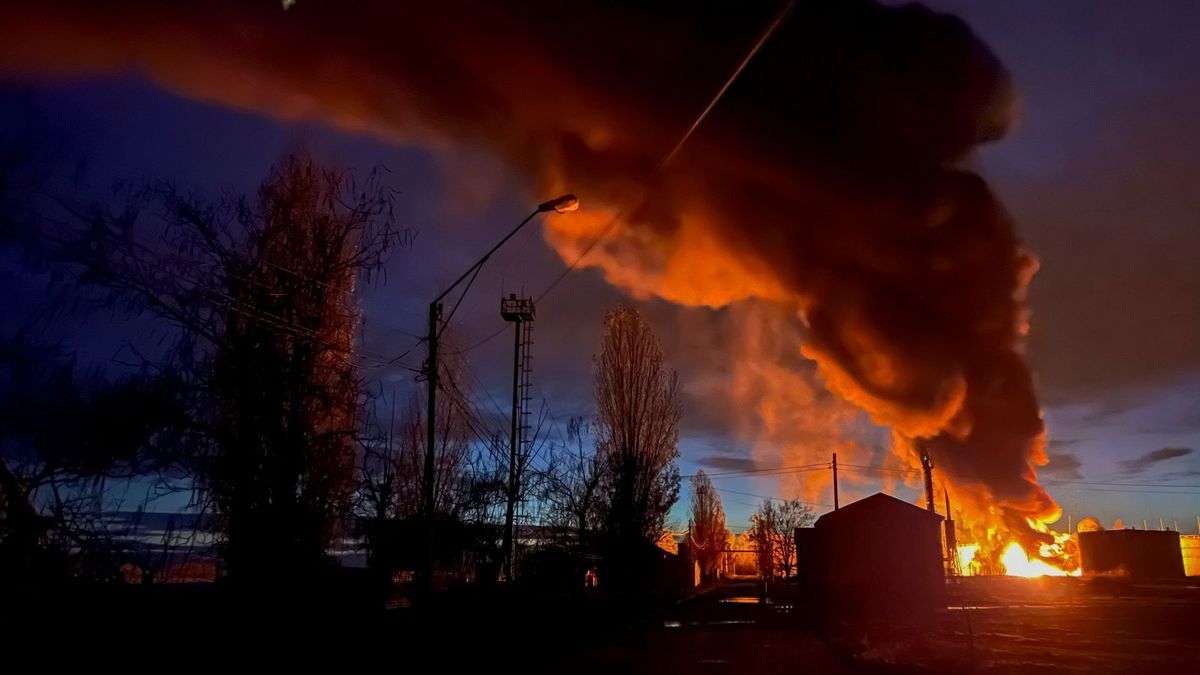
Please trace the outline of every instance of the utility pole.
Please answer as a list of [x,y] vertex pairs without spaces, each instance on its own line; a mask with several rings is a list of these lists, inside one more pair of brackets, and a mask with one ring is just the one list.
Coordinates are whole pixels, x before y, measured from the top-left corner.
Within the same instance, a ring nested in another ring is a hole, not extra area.
[[425,550],[418,576],[418,590],[424,593],[433,589],[434,550],[434,506],[436,414],[436,396],[438,385],[438,350],[439,328],[442,306],[440,301],[444,294],[429,304],[427,346],[428,351],[425,372],[427,383],[426,432],[426,449],[424,461],[422,481],[422,508],[421,512],[424,529]]
[[524,403],[527,396],[528,383],[529,337],[535,315],[533,298],[519,298],[513,293],[507,298],[502,298],[501,315],[506,321],[514,323],[514,341],[510,449],[505,525],[502,542],[502,552],[503,570],[506,581],[511,582],[513,578],[514,538],[514,514],[520,494],[520,481],[525,408]]
[[933,464],[927,449],[923,443],[919,444],[921,462],[924,472],[924,477],[927,506],[928,510],[932,513],[936,513],[934,502],[932,474]]
[[839,509],[839,494],[838,477],[837,458],[837,454],[833,452],[832,457],[833,489],[834,503],[835,511]]
[[438,355],[439,323],[443,304],[435,300],[429,307],[429,325],[427,338],[428,352],[425,372],[427,383],[426,445],[422,489],[422,507],[423,515],[427,520],[432,518],[434,506],[434,475],[436,420],[436,396],[438,385]]
[[[426,446],[422,488],[422,517],[425,527],[425,551],[418,581],[418,588],[422,591],[432,590],[432,578],[434,567],[434,526],[433,522],[435,503],[434,496],[436,449],[436,395],[439,382],[438,342],[440,337],[442,301],[451,291],[469,278],[473,279],[491,256],[528,223],[541,213],[553,211],[561,214],[576,211],[580,205],[575,195],[565,194],[557,198],[542,203],[461,275],[430,303],[428,333],[426,339],[429,352],[424,373],[427,379]],[[469,287],[469,282],[467,288],[452,309],[446,321],[450,320]]]

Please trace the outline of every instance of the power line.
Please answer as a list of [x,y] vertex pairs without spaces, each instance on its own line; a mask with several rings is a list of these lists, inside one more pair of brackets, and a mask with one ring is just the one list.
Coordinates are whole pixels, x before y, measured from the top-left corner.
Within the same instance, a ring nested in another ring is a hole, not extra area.
[[[284,317],[272,313],[248,301],[234,296],[227,290],[221,290],[172,267],[182,264],[167,252],[157,252],[142,243],[128,239],[114,241],[110,239],[105,241],[114,248],[125,247],[135,268],[158,262],[153,268],[140,270],[149,275],[144,278],[135,273],[139,270],[130,268],[106,270],[106,274],[124,281],[129,290],[154,302],[155,298],[148,290],[136,288],[142,282],[155,282],[155,274],[163,274],[184,283],[200,294],[199,300],[209,305],[235,311],[259,323],[341,352],[346,352],[358,358],[376,360],[372,367],[398,365],[415,373],[421,370],[399,362],[424,341],[420,337],[415,344],[398,356],[390,358],[370,351],[362,347],[347,347],[321,338],[314,329],[300,325]],[[343,293],[354,292],[322,281],[263,259],[262,263],[300,279]],[[72,242],[57,240],[50,236],[44,235],[38,238],[38,246],[61,257]],[[251,276],[226,272],[227,276],[240,282],[251,284],[269,293],[279,294],[279,289]],[[187,310],[182,306],[167,305],[166,310],[176,314],[181,314]],[[171,298],[177,303],[190,298]],[[176,322],[183,323],[183,318],[177,315]]]
[[[1114,487],[1130,487],[1176,489],[1200,489],[1200,485],[1192,484],[1175,484],[1168,481],[1153,482],[1093,481],[1048,479],[1041,482],[1042,485],[1059,487],[1076,485]],[[843,464],[839,464],[839,468],[844,467],[854,470],[866,472],[895,473],[895,474],[921,476],[922,472],[912,469],[903,469],[879,466]],[[998,479],[1011,478],[1011,475],[991,474],[972,474],[974,475],[960,477],[966,479],[985,479],[989,478]]]
[[450,312],[442,322],[441,326],[438,330],[439,339],[441,335],[448,326],[451,320],[472,286],[483,266],[480,264],[475,269],[462,292],[452,307]]
[[439,377],[439,382],[443,382],[449,385],[451,396],[449,397],[454,405],[458,407],[469,430],[479,443],[483,445],[496,463],[502,463],[506,460],[500,452],[493,439],[489,440],[487,436],[487,427],[464,402],[468,399],[459,387],[452,374],[448,372],[445,377]]
[[795,501],[806,505],[832,508],[832,504],[819,503],[800,500],[793,500],[776,496],[763,495],[759,494],[743,492],[713,486],[719,492],[759,498],[774,501],[784,502]]
[[554,430],[564,448],[568,445],[565,438],[559,429],[559,424],[556,416],[555,416],[549,403],[549,399],[540,388],[540,384],[534,379],[534,386],[540,396],[550,418]]
[[1179,488],[1200,489],[1200,485],[1190,484],[1173,484],[1168,481],[1153,483],[1108,482],[1091,481],[1051,480],[1047,480],[1046,484],[1060,485],[1067,484],[1110,486],[1145,487]]
[[[794,7],[796,0],[790,0],[786,6],[777,14],[757,41],[687,129],[673,148],[658,165],[657,171],[662,171],[678,154],[748,65],[772,36]],[[608,222],[598,235],[592,239],[568,266],[535,298],[538,304],[576,269],[587,255],[603,240],[607,238],[625,213],[623,208]]]
[[394,364],[398,364],[407,369],[418,373],[425,372],[420,369],[414,368],[401,363],[399,361],[407,356],[418,347],[425,342],[426,338],[422,337],[406,350],[397,356],[373,365],[370,367],[386,367]]
[[[1200,495],[1200,485],[1174,484],[1166,481],[1155,483],[1137,483],[1093,481],[1046,480],[1039,484],[1045,487],[1052,487],[1056,489],[1077,492],[1119,493],[1174,496],[1191,495]],[[904,476],[918,476],[922,473],[917,471],[874,466],[856,465],[839,465],[839,469],[844,466],[852,471],[864,473],[894,474]],[[975,475],[963,478],[978,479],[1006,479],[1012,476],[991,475]]]
[[[707,478],[728,478],[744,476],[779,475],[825,470],[829,468],[828,462],[805,465],[785,466],[756,469],[710,473],[704,472]],[[680,478],[695,478],[700,472],[684,475]]]
[[492,396],[480,377],[474,371],[467,362],[463,359],[462,367],[469,377],[473,378],[475,382],[484,393],[502,421],[508,422],[508,415],[505,414],[494,397]]
[[537,297],[535,302],[539,304],[570,274],[577,269],[582,260],[604,239],[609,235],[624,214],[624,209],[613,216],[601,231],[598,236],[592,239],[576,257]]
[[744,70],[782,23],[795,5],[795,0],[790,0],[786,6],[779,12],[744,58],[688,129],[676,145],[663,161],[661,166],[664,166],[674,158]]
[[843,464],[839,463],[839,468],[848,468],[852,470],[871,471],[902,474],[908,474],[920,476],[924,473],[914,469],[903,469],[880,466],[857,465],[849,464]]
[[[1090,492],[1131,493],[1154,495],[1200,495],[1200,491],[1157,490],[1147,489],[1118,489],[1087,487],[1076,487],[1069,485],[1056,485],[1054,487],[1065,490],[1073,491]],[[1162,486],[1168,488],[1172,486]]]
[[447,352],[447,356],[456,356],[465,354],[489,342],[507,330],[507,325],[501,325],[496,331],[479,341],[465,348],[451,352]]

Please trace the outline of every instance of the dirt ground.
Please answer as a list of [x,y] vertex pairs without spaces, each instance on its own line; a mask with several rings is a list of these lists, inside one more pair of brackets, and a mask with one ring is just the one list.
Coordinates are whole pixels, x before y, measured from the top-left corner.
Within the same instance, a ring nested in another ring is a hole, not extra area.
[[927,634],[915,636],[864,637],[852,652],[866,670],[1037,674],[1200,673],[1200,579],[1168,584],[1137,584],[1108,579],[979,577],[951,581],[950,605]]
[[1120,674],[1167,673],[1200,673],[1200,582],[1155,585],[1068,578],[1032,579],[991,577],[962,579],[950,584],[950,606],[924,621],[902,616],[873,627],[827,625],[794,588],[777,584],[763,598],[760,583],[745,582],[720,585],[631,630],[616,633],[551,670],[555,672],[654,673],[682,671],[705,673],[862,673],[870,675],[914,675],[920,673]]
[[[363,644],[422,662],[432,659],[446,672],[474,672],[503,663],[517,664],[524,673],[809,673],[884,675],[1017,673],[1021,675],[1200,674],[1200,579],[1170,584],[1136,584],[1107,579],[979,577],[950,582],[949,607],[918,620],[908,612],[868,628],[832,623],[795,585],[749,581],[728,582],[678,601],[669,597],[641,606],[598,595],[558,597],[512,591],[442,596],[435,612],[366,610],[351,603],[312,603],[306,594],[290,618],[237,605],[208,583],[73,596],[71,603],[43,603],[41,611],[0,618],[0,635],[30,635],[92,659],[130,658],[113,644],[137,645],[138,654],[151,644],[214,656],[248,653],[270,654],[272,659],[329,656],[358,658]],[[100,652],[80,649],[81,640],[106,645]]]

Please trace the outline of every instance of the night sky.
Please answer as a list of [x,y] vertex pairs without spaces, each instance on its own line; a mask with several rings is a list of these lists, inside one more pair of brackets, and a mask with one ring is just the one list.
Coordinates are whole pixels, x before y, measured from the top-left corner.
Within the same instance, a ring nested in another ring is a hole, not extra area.
[[[1005,140],[983,147],[974,163],[1014,215],[1020,235],[1042,263],[1030,291],[1033,319],[1028,354],[1049,430],[1050,464],[1039,473],[1067,514],[1137,524],[1162,517],[1190,533],[1200,504],[1200,335],[1200,134],[1200,4],[1192,2],[991,1],[931,1],[928,6],[962,16],[1010,70],[1021,94],[1020,122]],[[397,190],[398,222],[416,233],[413,248],[394,253],[385,280],[364,292],[366,351],[387,355],[403,353],[424,329],[425,304],[538,202],[556,195],[530,194],[526,181],[485,148],[458,147],[451,157],[314,122],[286,121],[180,97],[131,72],[114,76],[56,79],[4,76],[0,81],[0,132],[6,140],[27,139],[53,170],[52,185],[85,197],[108,198],[115,182],[165,178],[204,194],[252,191],[270,166],[292,149],[304,147],[321,160],[365,171],[382,163]],[[632,301],[593,270],[574,272],[537,307],[534,377],[561,428],[570,416],[590,415],[591,357],[599,348],[601,316],[616,303]],[[540,294],[564,268],[560,258],[531,226],[490,261],[455,318],[452,336],[462,346],[474,346],[503,327],[497,307],[502,292]],[[689,328],[730,310],[687,309],[651,299],[638,302],[660,335],[685,388],[685,401],[700,397],[706,377],[722,367],[711,342]],[[112,360],[126,342],[149,343],[156,339],[141,319],[101,312],[46,324],[45,337],[62,339],[84,364],[120,371]],[[749,457],[748,445],[695,404],[685,410],[681,472],[737,466],[730,458]],[[481,409],[507,409],[511,340],[507,331],[469,351]],[[10,254],[5,254],[0,281],[3,329],[10,332],[47,302],[45,278],[31,274]],[[731,525],[744,524],[759,495],[781,495],[774,479],[719,479]],[[412,376],[424,350],[416,349],[401,367],[363,363],[375,386],[404,395],[420,386]],[[843,474],[843,501],[875,491],[880,483],[869,475]],[[678,525],[687,522],[682,504],[673,513]],[[868,428],[865,436],[884,442],[884,434]],[[901,487],[903,497],[915,499],[915,489]]]

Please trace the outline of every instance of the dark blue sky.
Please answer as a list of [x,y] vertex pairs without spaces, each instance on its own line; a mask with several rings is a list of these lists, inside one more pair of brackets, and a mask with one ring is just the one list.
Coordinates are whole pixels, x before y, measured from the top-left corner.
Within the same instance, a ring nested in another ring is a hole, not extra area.
[[[1200,448],[1200,178],[1200,4],[1189,2],[963,2],[929,3],[965,18],[1011,70],[1023,96],[1021,121],[1009,138],[984,148],[976,162],[1017,219],[1019,232],[1043,263],[1030,292],[1034,316],[1029,352],[1050,433],[1052,462],[1042,476],[1068,482],[1049,487],[1068,514],[1135,523],[1165,517],[1193,530],[1200,501],[1200,455],[1192,451],[1159,462],[1133,461],[1163,448]],[[86,195],[105,196],[116,179],[168,178],[206,193],[252,190],[271,164],[295,147],[306,146],[317,158],[364,172],[378,163],[388,166],[398,198],[400,224],[418,231],[413,250],[396,252],[388,266],[387,280],[364,294],[369,352],[399,354],[423,331],[425,303],[545,195],[529,195],[520,179],[497,159],[460,147],[449,169],[444,156],[317,124],[288,123],[168,94],[133,73],[122,76],[63,81],[0,80],[0,118],[5,136],[28,135],[60,168],[59,183]],[[594,270],[576,272],[538,307],[535,377],[557,420],[590,413],[590,357],[597,350],[601,315],[625,296],[604,283]],[[491,261],[456,317],[456,339],[470,346],[501,327],[497,304],[502,291],[541,292],[563,265],[531,227]],[[685,328],[707,311],[643,302],[686,386],[715,365],[706,345]],[[126,339],[145,339],[141,326],[106,313],[56,326],[86,362],[106,363]],[[470,352],[471,368],[480,376],[480,404],[505,408],[510,345],[506,333]],[[749,452],[694,413],[685,420],[682,472],[715,451]],[[722,479],[731,524],[745,521],[758,495],[780,494],[772,479]],[[10,324],[40,302],[42,281],[16,271],[3,277],[5,322]],[[401,393],[417,386],[403,368],[377,368],[367,360],[368,376]],[[843,500],[878,489],[874,478],[844,474]],[[420,349],[406,360],[416,367]]]

